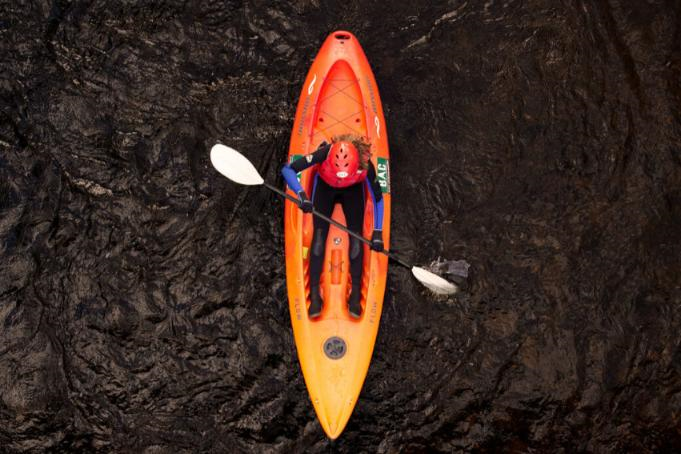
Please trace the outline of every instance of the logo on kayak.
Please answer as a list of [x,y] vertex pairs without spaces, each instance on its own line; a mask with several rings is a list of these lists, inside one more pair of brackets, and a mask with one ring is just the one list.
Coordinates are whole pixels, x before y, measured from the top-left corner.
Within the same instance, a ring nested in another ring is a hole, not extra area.
[[345,355],[347,348],[345,341],[341,337],[333,336],[326,340],[324,344],[324,352],[329,359],[336,360],[341,358]]
[[378,113],[376,100],[375,96],[372,82],[369,76],[366,76],[366,81],[369,92],[371,105],[373,110],[376,114]]
[[300,117],[300,121],[298,127],[298,135],[302,135],[304,123],[306,119],[307,113],[309,107],[310,101],[310,96],[308,95],[305,100],[303,106],[302,111]]
[[[295,154],[290,157],[289,165],[290,164],[299,159],[303,158],[303,155],[297,154]],[[300,183],[301,180],[301,176],[302,172],[298,172],[297,174],[297,178]],[[310,156],[312,155],[307,155]]]
[[314,85],[316,81],[317,77],[316,73],[315,72],[313,79],[309,85],[307,91],[308,95],[312,95],[311,94],[314,89]]
[[377,179],[383,193],[390,193],[390,177],[389,162],[387,158],[377,157],[377,167],[376,171],[377,175]]

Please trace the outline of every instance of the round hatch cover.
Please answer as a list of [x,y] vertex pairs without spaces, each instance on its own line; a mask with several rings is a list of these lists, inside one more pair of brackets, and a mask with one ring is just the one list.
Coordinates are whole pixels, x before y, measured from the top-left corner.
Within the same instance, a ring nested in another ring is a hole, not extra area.
[[342,338],[334,336],[326,340],[324,344],[324,351],[327,357],[334,360],[342,358],[345,354],[347,349],[345,341]]

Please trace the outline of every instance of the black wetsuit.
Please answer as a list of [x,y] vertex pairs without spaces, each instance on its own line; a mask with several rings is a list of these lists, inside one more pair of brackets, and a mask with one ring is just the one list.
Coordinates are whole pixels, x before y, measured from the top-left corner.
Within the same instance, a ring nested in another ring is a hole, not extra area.
[[[377,223],[379,230],[382,225],[382,194],[373,164],[369,162],[366,178],[362,181],[345,188],[335,188],[325,182],[319,175],[315,176],[311,199],[316,210],[330,218],[336,203],[341,203],[346,219],[346,225],[350,230],[361,234],[364,220],[365,200],[365,187],[368,183],[376,207],[380,205],[380,218]],[[328,235],[329,223],[314,216],[314,230],[312,243],[309,274],[311,287],[318,287],[324,259],[326,240]],[[331,145],[320,146],[314,153],[313,153],[291,163],[282,171],[289,185],[293,185],[290,177],[314,165],[323,163],[327,158]],[[353,287],[361,284],[363,252],[362,242],[350,236],[350,274],[352,279]],[[293,171],[286,174],[287,167]]]

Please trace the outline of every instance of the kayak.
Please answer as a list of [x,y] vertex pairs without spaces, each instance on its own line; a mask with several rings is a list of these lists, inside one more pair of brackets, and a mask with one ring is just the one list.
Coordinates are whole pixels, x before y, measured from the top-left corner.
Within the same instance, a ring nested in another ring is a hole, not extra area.
[[[369,367],[380,322],[388,267],[388,257],[370,250],[365,244],[362,283],[362,317],[353,319],[348,312],[347,301],[351,288],[348,251],[349,237],[345,232],[333,226],[329,229],[320,288],[324,302],[323,310],[319,318],[310,319],[307,314],[309,303],[309,281],[308,270],[313,228],[312,214],[304,214],[295,203],[287,200],[284,209],[287,288],[292,326],[299,360],[309,395],[322,428],[330,439],[336,439],[343,431],[357,402]],[[335,31],[328,36],[308,72],[297,107],[288,156],[290,162],[302,158],[316,150],[320,143],[340,134],[353,133],[367,138],[372,146],[372,161],[375,166],[384,202],[383,241],[388,250],[390,231],[390,184],[389,153],[385,122],[377,85],[366,57],[356,37],[346,31]],[[374,223],[374,209],[370,191],[366,191],[363,237],[370,239]],[[297,175],[302,186],[310,196],[316,168],[310,168]],[[334,208],[332,219],[346,226],[342,207],[338,203]],[[289,188],[288,193],[295,196]]]

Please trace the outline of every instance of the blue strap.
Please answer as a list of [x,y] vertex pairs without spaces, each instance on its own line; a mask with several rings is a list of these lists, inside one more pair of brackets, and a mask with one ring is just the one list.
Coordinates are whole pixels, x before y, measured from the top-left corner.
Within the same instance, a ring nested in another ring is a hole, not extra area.
[[384,203],[382,198],[377,202],[372,185],[367,177],[366,181],[371,195],[374,206],[374,230],[382,230],[384,211]]
[[383,198],[376,203],[374,211],[375,212],[374,216],[375,222],[374,221],[375,226],[375,230],[382,230],[384,211],[384,203]]
[[319,173],[315,174],[313,185],[312,194],[310,198],[310,200],[314,202],[315,198],[315,194],[318,181],[319,177]]
[[299,182],[297,178],[297,173],[287,164],[282,167],[281,173],[285,180],[289,188],[291,188],[297,195],[303,189]]

